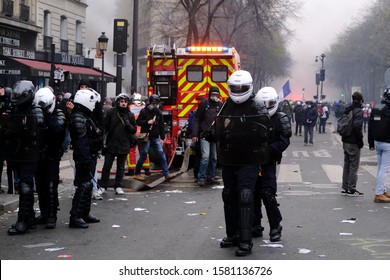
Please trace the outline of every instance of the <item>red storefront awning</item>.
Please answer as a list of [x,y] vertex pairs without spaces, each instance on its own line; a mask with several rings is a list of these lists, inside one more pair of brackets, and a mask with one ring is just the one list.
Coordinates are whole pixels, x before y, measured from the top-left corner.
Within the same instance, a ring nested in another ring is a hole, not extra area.
[[[56,63],[55,66],[65,71],[69,71],[70,74],[74,75],[78,75],[83,76],[78,78],[84,78],[98,80],[102,77],[102,73],[99,69],[87,67],[76,66],[64,64],[60,64]],[[49,72],[50,74],[51,64],[48,62],[40,61],[25,59],[17,58],[13,58],[14,60],[31,68],[43,72]],[[115,77],[115,76],[108,73],[104,71],[104,77],[107,82],[113,82]]]

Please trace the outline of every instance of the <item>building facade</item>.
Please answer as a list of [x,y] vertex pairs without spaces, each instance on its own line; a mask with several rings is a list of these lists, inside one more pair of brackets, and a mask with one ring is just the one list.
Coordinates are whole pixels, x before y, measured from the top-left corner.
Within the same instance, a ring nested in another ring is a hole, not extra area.
[[[93,59],[84,58],[85,26],[87,4],[84,0],[0,0],[0,84],[11,87],[17,81],[23,79],[31,80],[39,88],[50,84],[55,88],[55,93],[68,92],[74,92],[80,79],[84,78],[90,80],[94,88],[98,89],[102,87],[102,72],[94,68]],[[104,76],[106,81],[113,81],[114,77],[108,74]]]

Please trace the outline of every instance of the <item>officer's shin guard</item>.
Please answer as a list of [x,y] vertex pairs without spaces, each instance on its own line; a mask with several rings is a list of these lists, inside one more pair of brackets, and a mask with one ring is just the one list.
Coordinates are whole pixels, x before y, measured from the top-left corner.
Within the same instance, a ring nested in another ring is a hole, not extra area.
[[48,191],[43,188],[41,184],[38,184],[39,187],[37,189],[39,206],[40,210],[40,214],[35,220],[35,224],[38,225],[46,224],[46,220],[48,216],[48,212],[49,196]]
[[90,183],[86,183],[85,185],[89,184],[89,186],[86,186],[84,192],[85,190],[85,207],[83,213],[83,217],[82,215],[83,220],[87,223],[99,223],[100,221],[101,220],[91,215],[90,214],[91,205],[92,195],[92,184]]
[[84,213],[87,201],[86,200],[85,187],[86,189],[89,185],[90,187],[90,183],[85,183],[80,186],[77,187],[72,201],[72,207],[70,212],[70,216],[69,227],[74,228],[88,228],[88,224],[83,220],[83,213]]
[[34,201],[33,187],[23,182],[20,186],[19,200],[19,204],[18,219],[15,225],[8,229],[7,233],[10,235],[17,235],[25,233],[28,229],[30,227],[34,224],[34,211],[33,207]]
[[51,181],[49,186],[48,203],[47,201],[48,209],[46,221],[46,228],[48,229],[52,229],[56,227],[57,216],[58,198],[58,185],[56,185],[52,182]]
[[246,256],[251,254],[252,249],[253,245],[252,240],[252,226],[253,204],[253,194],[252,190],[248,189],[244,189],[240,191],[240,209],[239,207],[240,215],[240,234],[239,247],[236,251],[236,256]]
[[233,193],[231,189],[224,188],[222,192],[222,196],[224,204],[224,211],[226,230],[227,237],[223,238],[220,244],[220,248],[225,248],[232,247],[238,245],[237,224],[237,204]]

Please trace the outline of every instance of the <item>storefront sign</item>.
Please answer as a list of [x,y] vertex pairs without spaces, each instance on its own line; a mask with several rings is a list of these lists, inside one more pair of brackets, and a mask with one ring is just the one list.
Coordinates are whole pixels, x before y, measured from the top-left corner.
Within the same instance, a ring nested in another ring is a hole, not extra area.
[[83,56],[74,55],[70,55],[65,53],[62,53],[61,56],[61,63],[65,64],[82,65],[84,66],[85,61]]
[[33,51],[26,50],[13,48],[5,47],[3,47],[2,54],[2,55],[16,57],[20,58],[35,59],[35,52]]

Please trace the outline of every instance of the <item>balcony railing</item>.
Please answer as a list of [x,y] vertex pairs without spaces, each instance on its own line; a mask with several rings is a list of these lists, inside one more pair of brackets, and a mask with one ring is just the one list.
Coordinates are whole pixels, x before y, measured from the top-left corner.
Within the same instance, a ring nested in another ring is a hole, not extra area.
[[10,17],[14,16],[13,15],[14,6],[14,2],[11,0],[2,0],[3,7],[3,11],[2,12],[5,16]]
[[68,53],[68,40],[61,39],[60,42],[60,52]]
[[44,50],[49,50],[49,51],[51,50],[51,46],[53,41],[53,38],[49,36],[45,36],[44,34],[43,39],[43,46]]
[[20,19],[23,21],[29,21],[30,15],[30,7],[24,4],[20,4]]
[[83,53],[83,44],[81,43],[76,43],[76,55],[82,55]]

